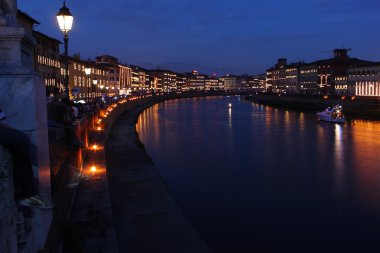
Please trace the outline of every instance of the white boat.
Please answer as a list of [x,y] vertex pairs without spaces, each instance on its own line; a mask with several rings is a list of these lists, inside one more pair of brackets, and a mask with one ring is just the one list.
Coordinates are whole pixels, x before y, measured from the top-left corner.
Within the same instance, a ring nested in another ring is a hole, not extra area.
[[342,112],[342,106],[340,105],[334,105],[336,106],[326,108],[325,110],[321,112],[317,112],[317,115],[320,121],[324,121],[336,123],[345,123],[345,118]]

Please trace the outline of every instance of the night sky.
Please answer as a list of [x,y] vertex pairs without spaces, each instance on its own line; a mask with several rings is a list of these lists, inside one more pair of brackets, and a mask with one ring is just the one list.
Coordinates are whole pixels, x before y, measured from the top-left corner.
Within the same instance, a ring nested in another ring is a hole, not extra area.
[[[160,67],[182,72],[197,69],[207,74],[257,74],[274,65],[279,57],[288,58],[288,62],[304,60],[308,62],[331,57],[333,48],[352,48],[350,56],[367,60],[380,61],[380,50],[379,45],[380,0],[232,0],[109,0],[85,0],[75,1],[68,0],[67,5],[74,17],[74,28],[69,34],[69,54],[78,53],[85,59],[104,54],[116,56],[121,62],[152,68]],[[63,2],[54,0],[18,0],[18,8],[42,23],[35,29],[57,39],[63,40],[55,16]]]

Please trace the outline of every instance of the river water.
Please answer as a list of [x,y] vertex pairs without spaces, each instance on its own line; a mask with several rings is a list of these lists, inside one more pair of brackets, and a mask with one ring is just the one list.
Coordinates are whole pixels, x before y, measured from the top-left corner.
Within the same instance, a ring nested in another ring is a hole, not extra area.
[[[353,119],[342,125],[316,121],[314,113],[289,111],[252,103],[235,96],[227,97],[193,98],[167,101],[149,108],[140,115],[137,131],[156,167],[168,185],[179,205],[213,252],[380,252],[380,122]],[[228,103],[232,103],[232,108],[228,109]]]

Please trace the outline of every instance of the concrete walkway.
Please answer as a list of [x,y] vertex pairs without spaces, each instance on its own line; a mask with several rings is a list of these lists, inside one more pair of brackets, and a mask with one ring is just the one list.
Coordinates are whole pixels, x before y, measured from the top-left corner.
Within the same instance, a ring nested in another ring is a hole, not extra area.
[[110,192],[114,222],[119,246],[119,252],[138,253],[172,253],[209,252],[209,250],[197,232],[186,218],[171,196],[170,192],[163,180],[155,169],[143,146],[139,141],[135,129],[135,125],[138,114],[145,108],[155,103],[150,102],[143,105],[138,105],[131,111],[127,111],[121,115],[114,125],[110,132],[106,148],[106,158],[108,181],[108,187]]
[[[112,215],[105,163],[104,143],[105,135],[103,131],[101,132],[93,132],[94,137],[101,150],[89,150],[85,162],[82,175],[87,178],[78,179],[79,184],[73,183],[71,187],[77,187],[76,196],[72,209],[70,219],[66,227],[65,240],[63,252],[72,253],[76,252],[85,253],[92,253],[96,252],[109,253],[118,253],[118,245]],[[91,166],[95,166],[96,170],[91,171]]]

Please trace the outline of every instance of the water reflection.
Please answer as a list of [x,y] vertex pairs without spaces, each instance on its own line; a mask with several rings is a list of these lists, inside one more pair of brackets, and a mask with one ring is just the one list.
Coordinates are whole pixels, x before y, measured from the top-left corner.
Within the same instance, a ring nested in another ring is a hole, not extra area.
[[344,149],[343,134],[343,125],[335,124],[334,139],[334,158],[333,163],[334,161],[335,175],[335,186],[338,196],[342,195],[342,191],[344,188],[344,179],[345,159]]
[[[169,101],[146,110],[140,117],[137,128],[141,138],[160,173],[168,183],[177,201],[214,252],[373,252],[380,247],[380,243],[377,238],[380,233],[380,157],[378,153],[380,146],[380,122],[353,120],[344,125],[339,125],[317,121],[313,113],[293,112],[245,102],[234,98],[215,98]],[[228,102],[234,103],[232,110],[227,109]],[[237,243],[242,248],[236,249]]]

